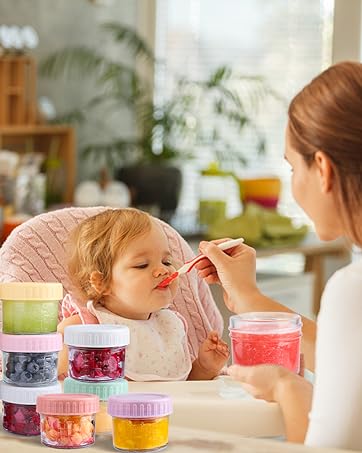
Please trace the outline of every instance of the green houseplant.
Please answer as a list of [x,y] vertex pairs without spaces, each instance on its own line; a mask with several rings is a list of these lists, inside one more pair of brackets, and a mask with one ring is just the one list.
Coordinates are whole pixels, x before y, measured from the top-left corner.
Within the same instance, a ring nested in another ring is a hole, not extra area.
[[[77,73],[82,77],[92,77],[95,81],[96,92],[83,106],[71,109],[57,119],[62,122],[77,121],[81,124],[86,120],[89,112],[105,106],[111,111],[121,105],[133,111],[137,125],[135,134],[130,137],[122,136],[99,142],[96,137],[90,137],[90,141],[81,150],[82,156],[100,163],[110,173],[125,181],[133,190],[135,204],[152,203],[152,197],[162,194],[169,194],[173,188],[175,193],[168,202],[161,203],[161,211],[173,210],[176,206],[181,184],[181,174],[177,164],[194,156],[199,146],[207,146],[213,154],[212,160],[219,161],[221,167],[228,163],[232,166],[235,161],[245,165],[246,159],[242,152],[233,148],[223,130],[226,124],[241,136],[246,129],[254,133],[257,152],[265,152],[265,138],[257,126],[251,113],[256,113],[267,96],[280,97],[259,77],[239,76],[226,66],[217,68],[206,80],[196,81],[176,76],[174,93],[160,104],[155,104],[151,89],[135,66],[108,58],[91,48],[82,46],[63,49],[50,55],[40,64],[41,75],[52,78]],[[143,58],[151,70],[157,62],[148,46],[134,30],[118,23],[106,23],[102,27],[112,40],[121,46],[126,46],[133,58]],[[148,181],[151,186],[142,199],[138,183]],[[162,170],[171,175],[168,185],[160,175]],[[213,121],[205,125],[205,108]],[[244,88],[241,93],[235,88],[236,84]]]

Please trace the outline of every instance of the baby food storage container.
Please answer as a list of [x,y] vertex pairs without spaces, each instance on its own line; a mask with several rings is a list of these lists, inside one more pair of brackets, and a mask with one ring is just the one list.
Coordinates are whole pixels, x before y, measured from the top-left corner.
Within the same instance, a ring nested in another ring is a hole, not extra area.
[[3,426],[6,431],[16,434],[27,436],[35,436],[40,434],[40,418],[38,413],[36,410],[36,403],[37,397],[46,393],[61,393],[61,387],[59,383],[46,387],[31,387],[25,388],[12,386],[2,382],[0,384],[0,397],[3,402]]
[[300,365],[300,357],[301,329],[302,325],[301,318],[298,314],[281,312],[252,312],[239,315],[230,316],[229,329],[231,341],[233,363],[240,365],[275,364],[280,365],[289,369],[294,372],[298,373]]
[[56,332],[58,319],[58,308],[59,302],[63,297],[63,289],[61,283],[10,282],[12,283],[0,283],[0,299],[2,300],[3,322],[3,333],[8,334],[40,334]]
[[56,382],[57,378],[57,371],[58,353],[62,348],[62,336],[58,333],[53,334],[35,335],[14,335],[0,334],[0,348],[3,352],[3,380],[9,384],[23,387],[42,386],[47,386]]
[[39,396],[37,400],[36,410],[40,415],[41,442],[48,447],[69,449],[89,446],[94,444],[95,438],[95,415],[99,409],[99,400],[96,395],[82,394],[50,394]]
[[113,417],[113,444],[115,449],[123,451],[157,451],[165,447],[168,443],[169,416],[172,412],[172,403],[171,399],[168,395],[148,393],[129,393],[124,395],[110,396],[108,403],[108,413]]
[[77,380],[94,381],[105,381],[118,379],[124,377],[124,368],[126,351],[126,347],[129,343],[129,330],[127,326],[119,325],[103,325],[81,325],[67,326],[64,331],[64,343],[68,345],[69,349],[69,376]]
[[94,394],[98,396],[100,401],[99,411],[96,415],[96,434],[111,433],[112,431],[112,418],[107,411],[107,403],[110,396],[122,394],[128,392],[128,382],[123,379],[118,379],[113,381],[103,382],[88,382],[77,380],[67,377],[64,381],[64,393],[81,393]]

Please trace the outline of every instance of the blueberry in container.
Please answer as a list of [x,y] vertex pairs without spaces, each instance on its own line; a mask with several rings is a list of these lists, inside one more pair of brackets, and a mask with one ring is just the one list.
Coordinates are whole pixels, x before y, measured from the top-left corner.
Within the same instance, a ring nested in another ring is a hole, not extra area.
[[3,352],[3,381],[9,384],[22,387],[32,387],[47,386],[56,382],[57,378],[57,371],[58,353],[62,348],[62,336],[58,333],[43,335],[14,335],[0,334],[0,348]]

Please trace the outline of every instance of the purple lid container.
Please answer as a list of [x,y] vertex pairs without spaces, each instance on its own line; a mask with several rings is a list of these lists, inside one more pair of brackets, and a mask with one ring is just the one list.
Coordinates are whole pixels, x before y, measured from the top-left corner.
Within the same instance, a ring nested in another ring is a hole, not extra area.
[[167,416],[172,413],[172,401],[169,395],[153,393],[127,393],[129,394],[114,395],[109,397],[108,402],[108,414],[114,417],[130,419],[138,419],[157,418]]

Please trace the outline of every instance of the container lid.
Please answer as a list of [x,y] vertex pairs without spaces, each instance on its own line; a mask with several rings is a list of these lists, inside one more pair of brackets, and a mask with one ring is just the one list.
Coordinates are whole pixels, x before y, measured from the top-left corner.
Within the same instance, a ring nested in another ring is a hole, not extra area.
[[122,418],[138,419],[155,418],[170,415],[172,412],[172,401],[170,396],[165,394],[147,393],[129,393],[127,394],[110,396],[108,402],[108,413],[112,416]]
[[98,396],[89,394],[48,394],[46,395],[42,395],[37,398],[36,409],[38,413],[48,415],[88,415],[97,413],[99,410],[99,400]]
[[0,350],[7,352],[32,353],[60,351],[63,347],[62,336],[60,333],[52,333],[54,334],[34,335],[16,335],[0,334]]
[[229,331],[257,334],[264,334],[283,333],[292,332],[300,330],[302,325],[301,316],[295,313],[281,312],[250,312],[237,315],[231,316],[229,320]]
[[58,383],[52,385],[41,387],[21,387],[13,386],[1,381],[0,386],[0,399],[6,402],[17,404],[32,405],[36,405],[37,398],[38,396],[51,393],[52,394],[61,393],[62,389],[60,384]]
[[63,298],[63,288],[61,283],[30,282],[11,282],[7,283],[0,283],[0,299],[5,300],[38,301],[42,300],[47,301],[58,301]]
[[122,325],[93,324],[88,325],[74,325],[65,327],[64,332],[64,343],[72,346],[96,348],[113,347],[119,347],[128,345],[130,341],[129,327]]
[[124,379],[117,379],[112,381],[100,382],[87,382],[74,379],[70,377],[66,377],[64,381],[64,393],[85,393],[97,395],[101,401],[107,401],[111,395],[117,395],[129,392],[128,391],[128,382]]

